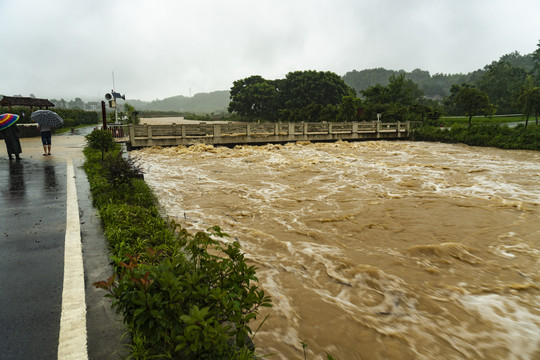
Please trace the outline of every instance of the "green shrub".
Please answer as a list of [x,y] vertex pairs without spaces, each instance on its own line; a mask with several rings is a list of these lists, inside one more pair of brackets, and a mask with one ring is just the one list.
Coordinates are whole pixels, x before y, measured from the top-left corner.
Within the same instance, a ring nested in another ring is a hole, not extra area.
[[124,158],[122,150],[121,152],[109,154],[107,160],[104,164],[105,172],[108,182],[112,184],[113,187],[132,186],[132,179],[142,178],[142,170],[129,158]]
[[67,128],[71,128],[77,126],[77,124],[75,120],[71,119],[64,119],[63,127]]
[[[131,261],[120,264],[123,269],[118,278],[98,283],[99,287],[106,289],[113,300],[113,307],[123,315],[125,321],[133,331],[143,338],[153,354],[165,354],[174,358],[181,356],[184,359],[232,359],[239,349],[250,348],[246,339],[252,332],[248,325],[249,321],[257,317],[259,306],[270,306],[270,299],[253,283],[257,281],[254,266],[247,266],[237,242],[225,245],[211,238],[226,236],[216,227],[209,232],[200,232],[184,239],[185,253],[171,257],[163,256],[164,252],[149,249],[146,255],[128,256]],[[215,252],[220,255],[212,255],[208,250]]]
[[111,132],[107,130],[97,130],[97,129],[92,131],[92,132],[85,136],[87,142],[87,146],[92,149],[101,150],[101,159],[104,160],[104,153],[111,149],[115,148],[116,144],[114,140],[113,136]]

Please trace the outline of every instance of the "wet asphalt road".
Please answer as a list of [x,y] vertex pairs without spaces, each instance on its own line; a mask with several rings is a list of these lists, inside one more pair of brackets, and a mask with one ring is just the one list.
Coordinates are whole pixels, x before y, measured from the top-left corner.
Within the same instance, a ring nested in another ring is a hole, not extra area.
[[[65,138],[53,136],[53,156],[41,156],[41,147],[38,139],[22,139],[23,152],[21,161],[8,160],[4,143],[0,142],[0,359],[57,359],[64,272],[64,250],[66,238],[66,188],[67,158],[72,159],[78,203],[84,270],[84,282],[86,305],[86,319],[88,359],[120,359],[126,348],[121,338],[125,330],[119,318],[111,311],[109,300],[104,298],[104,292],[91,286],[93,282],[106,279],[111,273],[105,242],[97,214],[91,203],[88,183],[82,165],[81,151],[84,143],[81,136],[72,136]],[[63,154],[55,157],[54,150]]]

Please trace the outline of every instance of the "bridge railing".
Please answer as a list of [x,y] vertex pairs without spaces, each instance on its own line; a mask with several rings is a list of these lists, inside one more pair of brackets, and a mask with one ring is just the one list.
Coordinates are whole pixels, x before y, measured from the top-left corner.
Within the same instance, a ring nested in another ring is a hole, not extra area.
[[[107,124],[107,130],[111,132],[115,140],[119,141],[123,140],[127,140],[129,137],[129,125],[121,124]],[[94,127],[94,130],[99,130],[103,129],[103,125],[98,125]]]
[[[209,123],[205,122],[185,124],[155,125],[129,125],[129,141],[136,146],[151,146],[161,144],[177,145],[198,142],[221,144],[294,141],[301,140],[325,141],[338,139],[349,140],[373,138],[400,138],[409,136],[410,123],[384,123],[375,121],[373,122],[314,122],[292,123],[242,123],[238,122],[220,123]],[[125,134],[125,128],[111,130]]]

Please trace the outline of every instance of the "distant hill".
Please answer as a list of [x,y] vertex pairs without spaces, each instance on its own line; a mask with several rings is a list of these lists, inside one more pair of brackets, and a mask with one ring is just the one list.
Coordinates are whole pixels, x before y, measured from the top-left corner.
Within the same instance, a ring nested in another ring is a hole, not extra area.
[[449,95],[450,91],[450,87],[454,84],[459,84],[472,82],[485,71],[481,70],[466,74],[436,74],[432,75],[427,71],[416,69],[411,72],[407,72],[403,70],[389,70],[382,68],[369,69],[358,71],[354,70],[345,74],[342,78],[346,84],[356,90],[358,97],[361,91],[378,84],[385,86],[389,84],[389,79],[392,75],[396,75],[404,74],[406,79],[409,79],[415,82],[428,98],[441,99]]
[[[346,73],[342,78],[346,84],[356,90],[359,96],[361,91],[378,84],[384,86],[388,85],[390,76],[395,75],[404,74],[406,78],[416,82],[427,98],[441,99],[449,95],[451,86],[455,84],[459,85],[465,83],[474,83],[481,75],[487,71],[490,65],[486,65],[484,68],[465,74],[446,74],[438,73],[431,75],[428,71],[417,69],[410,72],[402,70],[389,70],[382,68],[367,69],[359,71],[355,70]],[[533,54],[520,55],[517,51],[503,56],[498,60],[510,63],[514,67],[518,67],[522,68],[528,72],[533,68]],[[493,61],[491,65],[495,65],[498,61]]]
[[149,102],[138,100],[126,99],[127,103],[133,106],[138,110],[169,111],[193,113],[201,114],[220,113],[226,112],[230,101],[230,94],[228,90],[224,90],[222,91],[216,91],[208,93],[200,93],[196,94],[192,97],[187,97],[180,95],[167,98],[160,100],[156,100]]

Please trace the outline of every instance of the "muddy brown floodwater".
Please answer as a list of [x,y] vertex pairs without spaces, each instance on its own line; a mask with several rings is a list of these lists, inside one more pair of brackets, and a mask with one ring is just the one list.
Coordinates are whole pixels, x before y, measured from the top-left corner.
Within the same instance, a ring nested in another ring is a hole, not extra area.
[[274,308],[263,310],[261,317],[271,314],[254,338],[260,354],[275,353],[270,359],[303,359],[301,340],[307,342],[308,359],[326,359],[325,351],[337,359],[540,359],[540,152],[504,150],[432,143],[376,142],[297,144],[217,148],[202,145],[171,148],[150,148],[130,153],[146,172],[145,178],[155,192],[169,217],[191,230],[199,230],[218,225],[240,243],[249,261],[257,266],[261,286],[273,298]]

